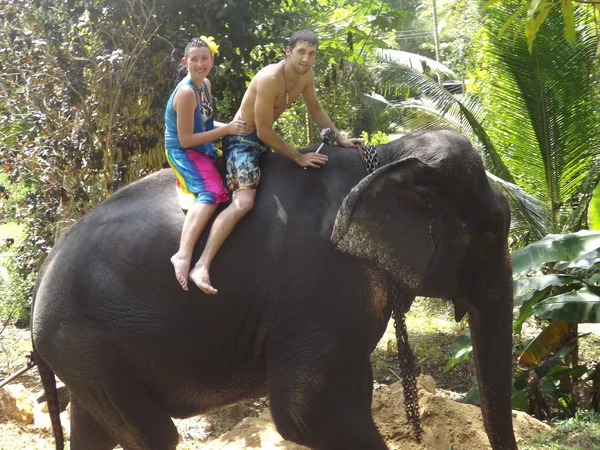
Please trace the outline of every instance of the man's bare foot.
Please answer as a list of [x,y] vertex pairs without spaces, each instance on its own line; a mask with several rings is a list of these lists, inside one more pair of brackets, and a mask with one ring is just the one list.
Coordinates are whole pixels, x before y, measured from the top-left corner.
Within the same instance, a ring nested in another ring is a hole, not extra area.
[[189,277],[201,290],[207,294],[217,294],[217,289],[213,288],[210,282],[209,274],[207,268],[195,266],[189,273]]
[[190,260],[186,258],[182,258],[176,254],[171,257],[170,260],[174,267],[177,280],[185,291],[189,290],[188,289],[188,280],[189,272]]

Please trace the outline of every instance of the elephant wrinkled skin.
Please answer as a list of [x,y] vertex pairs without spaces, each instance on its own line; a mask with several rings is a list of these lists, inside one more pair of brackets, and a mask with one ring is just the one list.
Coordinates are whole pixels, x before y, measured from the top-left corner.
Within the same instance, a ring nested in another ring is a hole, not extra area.
[[[210,275],[220,294],[207,297],[199,289],[181,290],[168,258],[176,251],[184,216],[177,203],[172,171],[162,170],[122,189],[77,222],[60,238],[44,265],[35,291],[32,321],[34,351],[51,404],[55,373],[67,386],[71,395],[71,450],[103,450],[120,444],[124,449],[176,449],[178,433],[170,417],[186,417],[241,400],[268,394],[274,422],[283,437],[315,449],[387,449],[371,418],[372,377],[369,356],[386,328],[391,309],[387,293],[390,279],[400,288],[402,305],[408,310],[415,295],[445,298],[454,302],[457,320],[468,312],[476,360],[484,422],[493,450],[516,449],[510,406],[512,281],[507,246],[510,215],[505,199],[489,184],[479,155],[465,138],[453,131],[441,130],[412,134],[377,148],[381,168],[368,176],[357,152],[332,146],[322,148],[330,160],[323,168],[305,171],[278,154],[266,154],[262,160],[263,178],[252,213],[240,223],[215,259]],[[57,447],[62,448],[61,433],[55,432]]]

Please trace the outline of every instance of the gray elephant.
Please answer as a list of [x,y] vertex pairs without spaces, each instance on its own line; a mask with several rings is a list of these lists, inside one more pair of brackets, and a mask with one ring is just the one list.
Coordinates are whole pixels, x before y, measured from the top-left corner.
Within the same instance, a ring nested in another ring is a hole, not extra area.
[[[44,265],[36,287],[32,317],[32,334],[35,357],[52,406],[55,390],[53,372],[65,383],[71,393],[71,450],[104,450],[120,444],[125,449],[176,449],[178,434],[171,418],[189,417],[217,407],[268,394],[274,421],[282,437],[314,449],[383,450],[387,448],[371,417],[372,375],[369,357],[386,328],[393,306],[388,298],[393,287],[400,310],[407,311],[416,295],[445,298],[454,302],[456,320],[468,313],[477,367],[483,419],[493,450],[517,450],[511,419],[511,342],[512,282],[507,240],[510,219],[507,201],[488,182],[480,157],[465,137],[446,129],[412,134],[376,148],[381,167],[368,176],[358,152],[329,145],[323,148],[330,161],[321,169],[303,170],[279,154],[266,154],[262,160],[263,178],[253,211],[237,227],[215,259],[211,272],[218,296],[206,296],[199,289],[181,290],[168,258],[176,251],[184,216],[178,207],[172,171],[166,169],[121,189],[70,228],[57,243]],[[62,449],[62,432],[56,429],[57,447]]]

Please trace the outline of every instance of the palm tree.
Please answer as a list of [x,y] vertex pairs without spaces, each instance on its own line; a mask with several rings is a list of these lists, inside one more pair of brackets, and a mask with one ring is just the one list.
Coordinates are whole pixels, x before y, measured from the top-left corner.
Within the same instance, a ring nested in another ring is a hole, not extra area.
[[374,68],[373,73],[377,87],[388,98],[401,91],[400,86],[408,86],[408,89],[419,93],[418,97],[405,100],[387,100],[382,94],[364,95],[364,102],[373,117],[371,121],[382,121],[386,119],[395,126],[395,131],[404,133],[420,129],[435,128],[451,128],[459,131],[470,137],[483,156],[489,177],[504,193],[510,201],[513,212],[513,218],[511,226],[513,234],[519,235],[523,231],[532,231],[539,239],[547,234],[548,224],[547,213],[541,201],[526,192],[516,184],[512,175],[502,160],[486,130],[486,113],[477,99],[470,95],[454,95],[432,79],[456,78],[455,74],[445,66],[422,56],[394,50],[377,50],[377,57],[380,65]]
[[[516,184],[539,200],[537,204],[528,197],[517,194],[515,198],[518,209],[512,236],[524,243],[540,238],[548,232],[563,232],[576,231],[586,225],[587,208],[599,176],[600,136],[600,108],[595,57],[596,39],[593,20],[587,9],[575,8],[575,20],[578,38],[572,45],[563,39],[561,17],[550,16],[538,33],[533,52],[529,53],[525,36],[520,33],[498,35],[518,1],[510,0],[489,9],[483,19],[486,32],[481,59],[489,74],[488,85],[483,87],[481,98],[485,99],[485,118],[469,96],[452,96],[433,80],[406,64],[406,57],[389,51],[377,53],[382,65],[376,70],[376,80],[382,94],[389,93],[389,86],[408,85],[421,91],[421,99],[403,103],[399,109],[405,117],[407,108],[425,111],[438,117],[424,126],[439,126],[440,117],[448,125],[476,137],[485,158],[487,168],[498,180]],[[511,195],[511,185],[503,184],[505,191]],[[539,201],[544,207],[546,214],[540,212]]]

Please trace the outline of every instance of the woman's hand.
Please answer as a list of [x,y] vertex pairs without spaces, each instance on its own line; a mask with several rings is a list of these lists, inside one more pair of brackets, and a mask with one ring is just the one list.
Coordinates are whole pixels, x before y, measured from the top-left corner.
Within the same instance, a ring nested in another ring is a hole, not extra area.
[[254,128],[248,126],[243,120],[239,119],[235,119],[226,125],[227,134],[234,135],[247,135],[253,132]]

